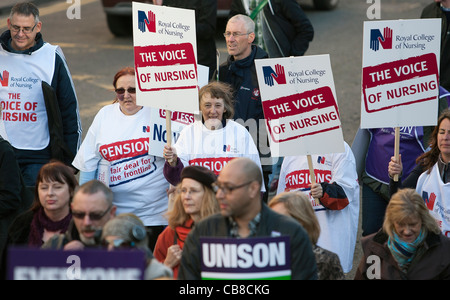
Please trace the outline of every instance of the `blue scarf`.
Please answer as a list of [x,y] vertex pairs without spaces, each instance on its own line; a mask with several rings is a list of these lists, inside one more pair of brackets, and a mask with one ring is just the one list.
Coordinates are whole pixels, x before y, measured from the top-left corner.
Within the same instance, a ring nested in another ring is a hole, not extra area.
[[395,232],[393,234],[393,238],[389,237],[387,244],[390,251],[402,270],[407,268],[415,256],[416,251],[423,241],[426,236],[426,230],[422,229],[421,230],[416,240],[410,243],[405,242],[401,240]]

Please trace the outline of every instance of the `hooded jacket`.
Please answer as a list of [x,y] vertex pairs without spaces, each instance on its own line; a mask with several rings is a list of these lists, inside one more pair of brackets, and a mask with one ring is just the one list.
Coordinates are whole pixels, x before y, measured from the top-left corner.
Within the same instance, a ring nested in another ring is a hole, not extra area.
[[[63,128],[64,141],[72,153],[76,154],[81,142],[82,129],[79,114],[78,102],[71,76],[62,51],[58,50],[55,56],[55,67],[51,82],[47,83],[55,90],[61,116]],[[52,157],[50,143],[47,147],[41,150],[27,150],[14,148],[19,164],[38,163],[36,164],[47,163]],[[6,52],[19,53],[10,46],[11,34],[8,29],[0,37],[0,42],[1,46]],[[31,55],[45,44],[41,33],[36,34],[36,42],[34,46],[20,53],[23,55]],[[72,157],[68,157],[63,161],[70,166]]]

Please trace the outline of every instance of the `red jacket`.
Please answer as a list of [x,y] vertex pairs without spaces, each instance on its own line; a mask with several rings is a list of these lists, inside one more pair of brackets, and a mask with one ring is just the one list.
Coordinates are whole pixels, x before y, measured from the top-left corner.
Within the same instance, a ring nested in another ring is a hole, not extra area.
[[[163,263],[166,258],[168,249],[171,245],[178,244],[182,250],[185,240],[188,234],[193,227],[194,223],[192,219],[189,219],[185,224],[176,227],[174,231],[171,226],[167,226],[164,230],[159,236],[155,246],[153,255],[159,262]],[[174,278],[177,278],[179,264],[173,268],[173,272]]]

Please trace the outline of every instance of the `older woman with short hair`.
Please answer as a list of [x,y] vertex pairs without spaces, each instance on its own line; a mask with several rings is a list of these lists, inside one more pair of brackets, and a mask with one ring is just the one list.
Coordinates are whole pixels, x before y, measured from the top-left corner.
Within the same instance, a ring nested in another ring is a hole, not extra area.
[[442,234],[436,221],[429,212],[421,196],[413,189],[402,189],[393,195],[387,207],[383,228],[377,233],[364,237],[361,241],[364,254],[356,273],[355,279],[419,280],[440,279],[450,279],[450,239]]

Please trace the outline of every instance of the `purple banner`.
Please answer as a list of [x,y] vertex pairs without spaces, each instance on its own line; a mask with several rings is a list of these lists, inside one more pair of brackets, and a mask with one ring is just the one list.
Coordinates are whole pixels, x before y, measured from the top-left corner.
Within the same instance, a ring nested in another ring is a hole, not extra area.
[[86,280],[143,280],[146,263],[145,252],[138,250],[129,251],[121,250],[114,251],[98,250],[68,251],[56,250],[48,250],[28,248],[10,248],[8,254],[8,279],[13,280],[73,280],[77,279]]

